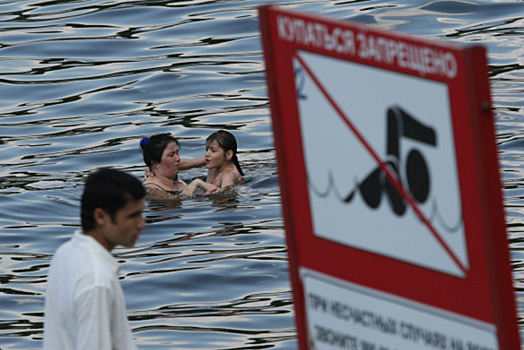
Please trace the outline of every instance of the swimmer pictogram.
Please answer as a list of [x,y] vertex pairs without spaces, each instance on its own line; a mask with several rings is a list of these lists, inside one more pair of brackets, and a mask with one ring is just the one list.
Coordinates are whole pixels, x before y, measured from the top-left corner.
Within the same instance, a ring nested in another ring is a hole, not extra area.
[[[367,123],[364,134],[359,128],[362,120],[377,119],[377,114],[370,115],[362,114],[362,108],[356,122],[346,112],[347,105],[344,101],[335,99],[315,72],[325,67],[314,60],[315,56],[304,54],[314,65],[308,64],[302,54],[297,54],[294,72],[295,78],[296,96],[304,114],[312,117],[319,112],[329,113],[325,122],[326,132],[342,135],[341,128],[345,128],[353,150],[367,154],[375,162],[337,164],[337,162],[322,168],[306,166],[308,173],[308,186],[311,196],[314,223],[318,235],[381,253],[391,254],[399,259],[439,268],[436,258],[427,258],[423,255],[399,246],[393,250],[382,245],[374,237],[388,240],[397,235],[402,236],[406,245],[416,241],[422,244],[434,246],[452,261],[459,276],[466,276],[468,270],[467,255],[462,248],[464,243],[464,226],[460,205],[454,192],[445,192],[451,196],[450,201],[437,192],[442,189],[442,179],[434,176],[435,173],[453,181],[452,166],[441,162],[442,157],[449,157],[449,130],[442,126],[442,121],[437,121],[438,127],[433,125],[423,109],[417,109],[420,114],[414,113],[402,104],[393,100],[384,106],[382,120],[371,127]],[[343,222],[348,224],[367,217],[370,226],[382,231],[364,229],[361,233],[349,235],[343,233]],[[304,119],[305,125],[304,137],[317,140],[313,119]],[[322,76],[328,82],[337,81],[336,87],[341,87],[338,75]],[[346,213],[343,208],[326,211],[327,205],[336,205],[332,200],[337,200],[340,207],[346,207]],[[355,172],[352,177],[345,179],[341,176],[343,169]],[[406,227],[410,227],[408,232],[394,217],[401,218],[406,217]],[[311,141],[305,141],[311,155],[318,153],[308,145]],[[444,144],[439,146],[440,132],[444,132]],[[306,155],[307,161],[312,165],[316,163],[313,157]],[[309,108],[319,104],[324,107],[313,111]],[[451,211],[446,207],[451,204],[459,211]],[[437,155],[437,160],[428,158],[427,154]],[[385,141],[378,140],[376,135],[384,135]],[[384,214],[387,207],[392,216]],[[433,239],[424,237],[428,231]],[[423,226],[415,230],[416,222]],[[363,205],[368,208],[368,212],[363,212]],[[431,254],[442,254],[433,249]],[[380,216],[373,219],[372,212]],[[354,217],[351,221],[343,216]],[[352,214],[353,207],[359,210]],[[446,272],[455,269],[450,266]],[[444,216],[439,210],[445,209]],[[355,82],[348,86],[358,86]],[[434,188],[436,179],[439,185]]]
[[[386,165],[399,181],[407,184],[407,188],[414,200],[420,204],[427,201],[430,190],[430,174],[426,160],[421,151],[415,148],[410,149],[405,161],[401,157],[400,150],[402,138],[408,138],[427,145],[436,146],[437,142],[436,134],[434,129],[422,123],[398,106],[387,109],[387,136]],[[344,198],[344,202],[351,202],[357,192],[359,193],[370,208],[376,208],[380,205],[384,192],[386,195],[389,203],[394,213],[400,216],[406,212],[407,206],[406,201],[391,180],[387,178],[378,165],[364,180],[360,182],[352,192]],[[400,167],[405,167],[406,180],[402,181]]]

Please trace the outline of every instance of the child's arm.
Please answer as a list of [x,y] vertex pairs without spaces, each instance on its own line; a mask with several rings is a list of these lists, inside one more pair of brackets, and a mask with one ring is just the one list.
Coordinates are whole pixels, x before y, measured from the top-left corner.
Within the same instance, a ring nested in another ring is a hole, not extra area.
[[220,188],[217,187],[212,184],[205,182],[200,179],[195,179],[183,190],[182,194],[191,197],[196,189],[196,188],[200,188],[205,191],[205,194],[210,194],[215,193],[220,191]]
[[206,157],[202,156],[197,158],[191,159],[181,159],[180,162],[180,170],[185,170],[196,167],[204,166],[205,164],[205,158]]

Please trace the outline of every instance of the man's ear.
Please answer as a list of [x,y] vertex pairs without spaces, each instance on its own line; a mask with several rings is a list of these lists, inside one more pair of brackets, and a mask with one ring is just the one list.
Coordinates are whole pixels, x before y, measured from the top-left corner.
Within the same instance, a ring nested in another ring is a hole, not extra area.
[[95,221],[97,224],[97,226],[104,226],[107,224],[108,220],[112,220],[111,219],[107,212],[104,210],[100,208],[95,208],[93,214]]
[[228,161],[232,159],[233,155],[233,151],[231,150],[230,150],[226,152],[226,158]]

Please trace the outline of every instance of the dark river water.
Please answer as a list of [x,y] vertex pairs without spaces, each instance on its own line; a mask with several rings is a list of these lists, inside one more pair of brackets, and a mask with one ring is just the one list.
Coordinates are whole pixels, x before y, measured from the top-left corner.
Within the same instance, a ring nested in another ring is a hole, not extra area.
[[[138,144],[143,136],[169,131],[180,140],[183,159],[203,155],[205,137],[219,129],[228,129],[236,135],[240,149],[239,158],[248,180],[236,195],[187,199],[148,199],[145,215],[149,224],[133,249],[116,248],[114,252],[122,265],[122,281],[132,329],[139,349],[297,349],[297,344],[278,181],[259,29],[257,7],[267,1],[243,0],[107,0],[27,1],[3,0],[0,9],[0,349],[38,349],[42,347],[44,297],[49,263],[53,253],[79,226],[79,201],[85,176],[95,167],[112,166],[142,178],[145,170]],[[524,1],[482,1],[292,0],[275,2],[287,8],[320,14],[333,18],[357,21],[433,39],[464,43],[481,43],[487,46],[509,239],[517,300],[519,320],[524,316],[524,113]],[[206,169],[193,169],[180,175],[185,181],[205,174]]]

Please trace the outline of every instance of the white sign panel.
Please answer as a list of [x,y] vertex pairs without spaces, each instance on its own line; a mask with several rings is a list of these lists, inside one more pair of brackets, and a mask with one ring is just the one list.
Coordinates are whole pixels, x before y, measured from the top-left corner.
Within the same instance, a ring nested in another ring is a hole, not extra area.
[[359,286],[308,270],[301,269],[305,294],[310,348],[317,350],[338,350],[342,349],[361,350],[433,350],[437,349],[462,350],[494,350],[499,348],[494,326],[462,316],[387,294]]
[[[452,122],[447,85],[432,81],[301,51],[294,59],[298,103],[314,234],[329,240],[464,278],[469,268],[455,155]],[[380,168],[380,164],[388,169],[398,180],[405,192],[398,192]]]

